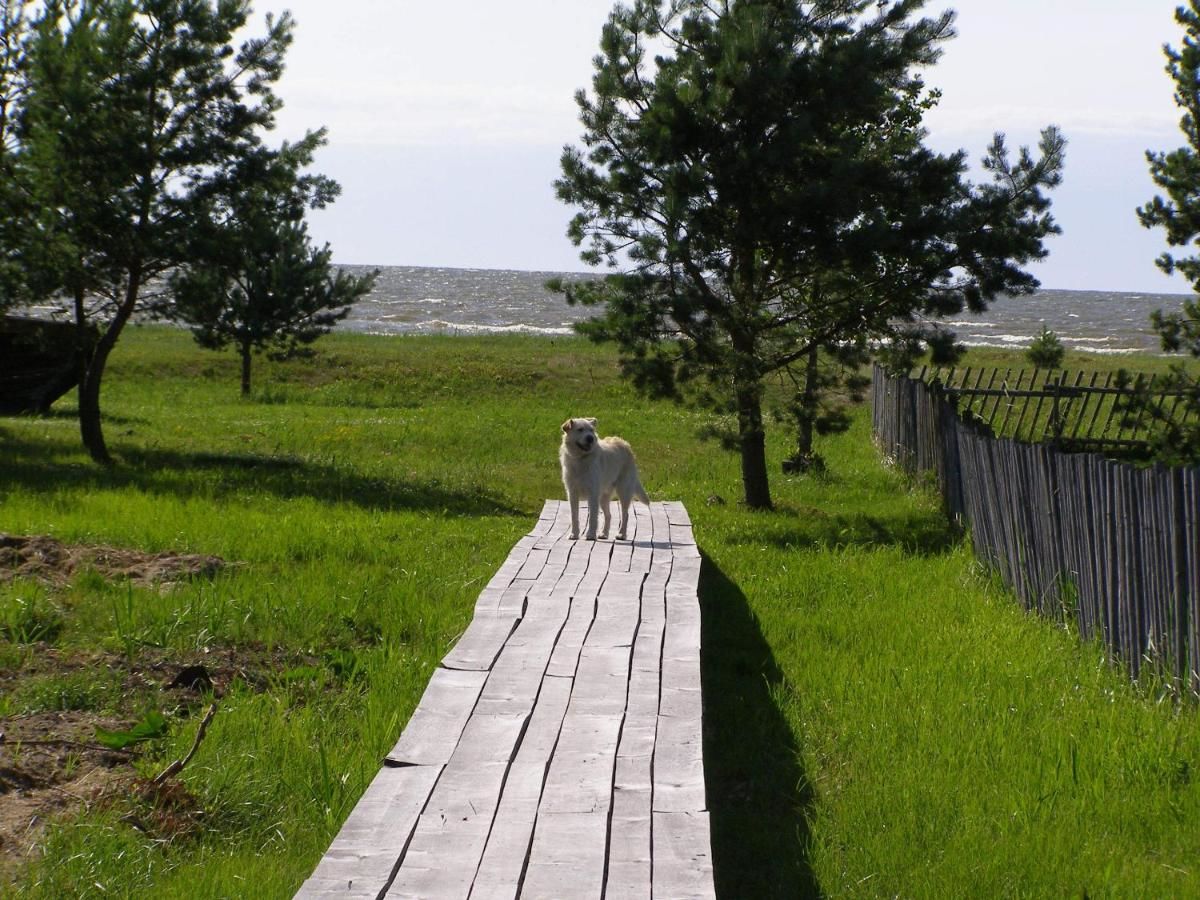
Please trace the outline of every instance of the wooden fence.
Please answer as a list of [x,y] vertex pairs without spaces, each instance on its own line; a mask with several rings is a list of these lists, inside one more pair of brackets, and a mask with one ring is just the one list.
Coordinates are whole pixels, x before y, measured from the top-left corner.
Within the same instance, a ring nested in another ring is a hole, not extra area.
[[873,388],[873,417],[876,439],[884,453],[910,473],[934,472],[949,515],[969,529],[980,560],[1000,573],[1026,607],[1056,618],[1070,617],[1084,637],[1098,636],[1128,665],[1135,679],[1147,662],[1200,694],[1200,468],[1135,467],[1092,453],[1068,453],[1052,445],[998,438],[973,416],[959,416],[955,398],[936,383],[888,375],[876,367]]
[[[1069,452],[1093,451],[1130,458],[1148,457],[1150,430],[1157,421],[1168,421],[1181,426],[1194,423],[1196,412],[1178,388],[1171,385],[1163,376],[1133,375],[1124,379],[1116,373],[1010,368],[922,368],[920,380],[940,385],[946,395],[954,399],[961,415],[985,424],[995,435],[1022,441],[1050,443]],[[1143,394],[1154,397],[1150,407],[1128,404],[1129,399]]]

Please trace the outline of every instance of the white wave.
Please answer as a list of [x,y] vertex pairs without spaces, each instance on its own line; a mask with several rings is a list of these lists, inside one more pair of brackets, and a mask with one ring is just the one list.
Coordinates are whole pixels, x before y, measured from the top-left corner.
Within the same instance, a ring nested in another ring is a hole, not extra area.
[[[1142,354],[1147,352],[1144,348],[1124,347],[1103,347],[1089,346],[1087,347],[1076,348],[1077,352],[1097,354]],[[1016,349],[1021,349],[1029,344],[999,343],[995,341],[981,340],[976,341],[968,340],[963,340],[958,343],[969,348]]]
[[571,327],[556,327],[536,326],[523,323],[507,325],[497,325],[473,323],[458,323],[441,320],[428,320],[421,322],[410,323],[404,327],[404,331],[414,331],[459,334],[524,334],[547,335],[569,335],[575,333]]

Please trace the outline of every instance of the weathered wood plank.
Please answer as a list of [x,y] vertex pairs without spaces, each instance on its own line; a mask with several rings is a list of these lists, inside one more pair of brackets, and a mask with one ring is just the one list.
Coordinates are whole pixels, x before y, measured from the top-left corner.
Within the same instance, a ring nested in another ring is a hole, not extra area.
[[663,509],[672,525],[679,525],[691,527],[692,523],[689,514],[681,501],[666,501],[661,504]]
[[520,897],[524,900],[598,900],[602,896],[608,819],[607,811],[539,813],[537,829],[540,837],[535,836],[534,849],[528,865]]
[[570,611],[547,670],[548,674],[573,678],[578,662],[578,656],[594,619],[598,594],[607,575],[607,567],[612,545],[601,542],[588,542],[588,562],[586,571],[572,592]]
[[473,884],[471,900],[495,900],[516,897],[531,844],[540,799],[549,763],[560,733],[572,686],[571,679],[546,677],[527,730],[509,773],[496,815],[489,840]]
[[581,651],[571,701],[571,712],[583,715],[620,716],[624,714],[626,707],[631,647],[600,647],[585,645]]
[[305,900],[312,898],[374,898],[380,895],[389,882],[416,824],[419,815],[444,767],[422,766],[386,767],[380,770],[349,816],[310,878],[301,887],[295,897]]
[[422,765],[445,764],[450,759],[481,692],[487,676],[487,672],[452,670],[438,667],[434,672],[420,702],[393,748],[386,758],[387,762],[398,765]]
[[610,830],[608,868],[605,886],[605,896],[627,900],[650,900],[652,884],[652,858],[650,789],[620,789],[615,790]]
[[444,898],[467,898],[486,844],[505,779],[528,719],[526,715],[475,715],[469,720],[458,747],[446,766],[417,822],[412,838],[386,897],[420,900]]
[[[539,822],[544,813],[582,813],[602,810],[606,816],[610,805],[616,753],[622,721],[621,714],[577,713],[573,711],[576,699],[572,696],[548,773],[539,808]],[[540,839],[551,856],[557,851],[556,838],[540,827],[535,834],[535,850]]]
[[653,816],[653,896],[675,898],[682,900],[713,900],[715,893],[713,882],[709,817],[706,811],[691,812],[655,812]]
[[468,628],[452,649],[442,660],[442,666],[452,669],[486,671],[491,668],[504,645],[519,623],[519,614],[498,610],[494,612],[477,610]]
[[697,718],[661,715],[658,720],[654,758],[653,804],[655,812],[698,812],[706,809],[701,720]]
[[603,876],[607,854],[607,837],[615,757],[622,720],[622,715],[577,714],[569,707],[549,771],[538,811],[531,852],[522,893],[522,898],[599,898],[603,890]]
[[585,640],[587,646],[608,647],[631,646],[639,620],[641,587],[644,577],[642,573],[610,573],[598,593],[594,623]]

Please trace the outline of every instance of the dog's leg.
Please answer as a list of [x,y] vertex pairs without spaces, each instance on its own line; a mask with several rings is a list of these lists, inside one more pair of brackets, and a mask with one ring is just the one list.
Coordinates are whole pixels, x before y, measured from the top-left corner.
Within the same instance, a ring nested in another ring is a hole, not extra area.
[[600,492],[597,478],[592,477],[589,484],[588,507],[588,526],[586,540],[596,541],[599,514],[600,496]]
[[571,525],[570,540],[577,540],[579,537],[579,492],[576,490],[568,490],[568,499],[571,510]]
[[603,528],[600,535],[601,539],[607,539],[609,534],[611,521],[611,499],[608,495],[604,495],[600,501],[603,514]]
[[617,536],[617,540],[626,540],[630,504],[632,498],[624,494],[619,495],[620,511],[619,528]]

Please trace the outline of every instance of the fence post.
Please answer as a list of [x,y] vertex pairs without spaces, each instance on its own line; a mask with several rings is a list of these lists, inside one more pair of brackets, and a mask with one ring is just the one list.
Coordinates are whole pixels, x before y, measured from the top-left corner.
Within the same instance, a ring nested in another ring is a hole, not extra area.
[[1191,671],[1196,668],[1195,661],[1189,661],[1189,607],[1187,595],[1187,575],[1185,561],[1188,557],[1184,479],[1184,469],[1175,466],[1171,471],[1174,519],[1173,535],[1174,539],[1174,590],[1175,668],[1182,688],[1189,680]]

